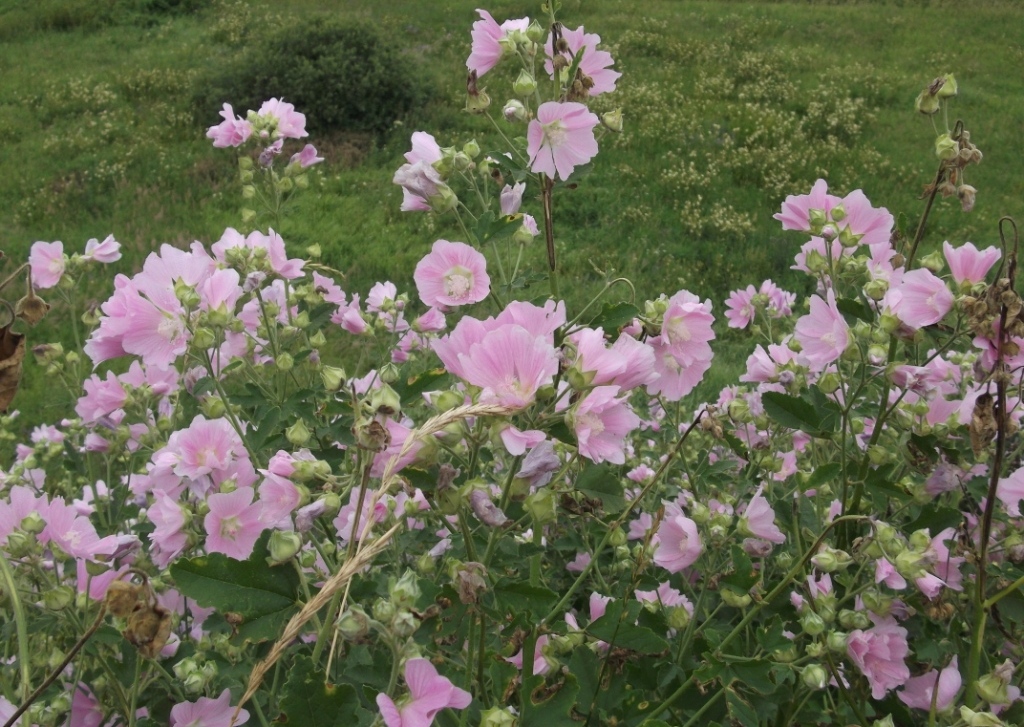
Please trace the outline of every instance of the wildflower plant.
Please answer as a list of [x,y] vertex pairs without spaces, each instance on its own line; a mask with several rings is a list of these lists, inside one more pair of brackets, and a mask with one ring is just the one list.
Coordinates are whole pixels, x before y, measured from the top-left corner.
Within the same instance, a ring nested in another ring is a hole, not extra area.
[[[645,302],[611,295],[630,284],[615,280],[579,311],[561,301],[553,242],[556,193],[568,195],[600,148],[602,130],[621,130],[624,116],[589,112],[589,98],[614,91],[619,76],[598,35],[561,25],[549,4],[544,19],[497,20],[484,10],[471,30],[467,111],[490,114],[483,78],[509,98],[493,117],[495,151],[474,140],[446,148],[420,130],[396,175],[406,211],[456,216],[466,239],[434,241],[411,276],[416,296],[387,280],[357,293],[317,260],[294,257],[273,227],[228,228],[217,242],[154,250],[136,275],[118,275],[108,300],[83,320],[90,330],[78,353],[35,344],[34,361],[75,394],[74,411],[16,443],[0,477],[0,592],[4,601],[0,717],[12,724],[259,725],[602,724],[1011,724],[1019,713],[1022,560],[1019,419],[1024,326],[1015,286],[1016,240],[985,248],[962,244],[916,259],[935,191],[912,240],[901,243],[891,214],[860,191],[836,195],[823,180],[786,200],[776,218],[793,234],[794,268],[807,273],[812,292],[804,301],[767,280],[728,295],[726,325],[751,332],[754,347],[740,381],[704,404],[691,396],[714,361],[714,311],[707,292],[676,291]],[[286,144],[305,137],[303,115],[273,98],[244,119],[225,103],[222,122],[207,132],[216,146],[241,148],[243,194],[274,221],[318,155],[307,145],[279,172],[274,161]],[[15,386],[26,335],[12,330],[16,310],[26,326],[47,313],[36,290],[74,291],[74,270],[117,259],[112,237],[68,258],[61,243],[38,242],[3,288],[24,276],[29,285],[2,328],[0,383]],[[522,264],[543,225],[550,295],[538,294]],[[14,412],[1,419],[5,440],[17,439]],[[942,157],[944,182],[963,168]],[[249,207],[243,225],[265,219]]]

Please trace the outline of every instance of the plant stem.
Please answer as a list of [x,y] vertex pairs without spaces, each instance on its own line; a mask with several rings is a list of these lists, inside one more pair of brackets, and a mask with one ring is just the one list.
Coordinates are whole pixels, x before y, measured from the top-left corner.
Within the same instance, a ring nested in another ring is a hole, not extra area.
[[552,190],[555,182],[545,175],[541,173],[542,202],[549,270],[549,280],[552,299],[558,300],[559,296],[553,229],[552,210]]
[[16,635],[17,639],[19,668],[21,672],[21,685],[23,700],[27,700],[31,690],[31,676],[27,622],[26,616],[14,576],[9,564],[4,554],[0,550],[0,569],[13,607],[16,625]]

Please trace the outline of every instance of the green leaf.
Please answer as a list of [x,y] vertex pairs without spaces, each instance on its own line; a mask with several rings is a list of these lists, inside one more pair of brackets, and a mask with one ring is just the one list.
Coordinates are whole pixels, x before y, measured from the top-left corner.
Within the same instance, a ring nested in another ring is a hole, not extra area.
[[823,436],[821,413],[808,402],[800,398],[777,392],[765,392],[762,396],[762,401],[766,414],[773,420],[779,424],[790,429],[799,430],[817,436]]
[[927,528],[933,537],[946,528],[958,526],[962,522],[964,517],[963,512],[955,508],[927,505],[916,519],[906,526],[905,532],[911,532]]
[[[604,615],[589,625],[585,630],[588,635],[608,643],[615,647],[626,648],[645,654],[659,654],[668,649],[668,644],[662,637],[645,627],[635,625],[636,613],[620,603],[609,603]],[[641,606],[638,602],[629,606]]]
[[729,715],[734,722],[747,727],[759,727],[760,722],[757,713],[751,705],[745,700],[733,689],[727,687],[726,692],[726,699]]
[[758,573],[754,568],[751,560],[739,545],[732,545],[731,552],[734,570],[729,574],[721,578],[720,583],[727,586],[741,594],[746,594],[758,580]]
[[527,682],[530,692],[531,707],[522,716],[520,723],[523,727],[579,727],[579,722],[573,719],[573,708],[576,703],[580,687],[574,675],[570,674],[565,676],[563,681],[554,685],[548,684],[543,676],[532,676]]
[[803,489],[816,489],[827,483],[837,482],[842,472],[842,467],[840,463],[831,463],[815,468]]
[[215,608],[221,614],[231,612],[239,615],[243,619],[238,628],[238,639],[260,641],[275,639],[289,618],[298,610],[299,578],[295,570],[287,566],[271,567],[267,565],[269,531],[265,531],[257,542],[253,552],[247,560],[239,561],[219,553],[179,561],[171,565],[171,574],[179,591],[185,596],[194,600],[201,606]]
[[256,420],[256,428],[249,433],[250,445],[255,449],[260,449],[274,436],[280,433],[280,429],[279,425],[281,417],[281,411],[279,407],[274,406]]
[[607,335],[618,330],[629,323],[641,313],[635,305],[624,302],[604,305],[601,311],[590,323],[591,328],[602,327]]
[[873,319],[871,310],[860,300],[848,298],[839,298],[836,302],[838,310],[846,317],[850,317],[870,323]]
[[399,396],[402,404],[405,405],[420,397],[426,390],[441,388],[441,382],[449,376],[448,372],[442,368],[435,368],[409,378],[403,382],[396,382],[391,386]]
[[589,498],[600,500],[606,512],[613,514],[622,511],[626,505],[626,500],[623,494],[624,490],[618,469],[605,465],[592,464],[586,467],[576,480],[576,488]]
[[348,684],[337,685],[325,683],[324,674],[316,669],[311,659],[300,655],[289,670],[280,705],[283,714],[274,722],[278,724],[301,725],[305,727],[352,727],[356,725],[369,725],[374,717],[362,707],[354,687]]
[[493,592],[500,607],[507,611],[530,611],[534,616],[545,617],[558,601],[558,595],[552,590],[539,586],[533,586],[525,581],[513,581],[502,579],[495,587]]
[[338,308],[337,304],[333,303],[322,303],[309,310],[309,316],[310,326],[311,330],[318,330],[324,327]]

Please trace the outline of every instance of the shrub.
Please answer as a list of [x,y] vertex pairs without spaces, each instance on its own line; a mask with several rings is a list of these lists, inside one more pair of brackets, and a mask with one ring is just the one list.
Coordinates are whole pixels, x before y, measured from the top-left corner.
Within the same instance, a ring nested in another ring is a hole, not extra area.
[[300,108],[311,109],[307,121],[308,130],[317,132],[342,131],[382,132],[424,99],[424,92],[416,81],[412,66],[373,27],[346,25],[326,18],[315,18],[288,27],[264,40],[248,44],[249,49],[221,75],[204,84],[197,97],[196,110],[204,124],[215,118],[224,99],[228,100],[240,114],[257,107],[267,98],[283,97]]

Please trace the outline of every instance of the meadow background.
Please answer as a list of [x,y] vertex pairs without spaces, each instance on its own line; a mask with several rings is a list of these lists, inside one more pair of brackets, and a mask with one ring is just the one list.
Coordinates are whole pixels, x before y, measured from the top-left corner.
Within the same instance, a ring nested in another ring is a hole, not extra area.
[[[804,284],[788,270],[802,238],[782,232],[771,216],[787,194],[803,194],[819,176],[839,195],[862,187],[874,204],[887,206],[911,235],[922,209],[921,191],[935,174],[933,123],[912,110],[916,94],[937,75],[954,72],[961,90],[953,105],[985,157],[966,180],[979,189],[975,211],[964,215],[957,200],[939,200],[930,220],[926,244],[998,244],[997,221],[1006,213],[1024,221],[1024,5],[1015,0],[959,2],[698,2],[690,0],[564,0],[560,15],[567,25],[598,33],[622,74],[616,94],[599,97],[595,110],[623,109],[625,131],[605,138],[591,173],[555,197],[556,240],[565,295],[579,306],[610,276],[626,275],[636,283],[639,300],[684,288],[712,301],[720,318],[728,291],[769,278],[793,290]],[[346,291],[364,293],[375,281],[389,279],[414,294],[411,271],[436,238],[462,239],[452,218],[400,212],[401,190],[390,181],[415,130],[429,130],[444,147],[476,138],[486,151],[498,136],[487,120],[464,113],[465,65],[478,0],[280,0],[269,4],[238,0],[5,0],[0,5],[0,238],[7,272],[26,257],[32,241],[62,240],[68,253],[84,250],[85,240],[113,234],[125,247],[118,271],[135,270],[162,243],[212,242],[238,221],[242,203],[234,153],[213,148],[204,135],[225,100],[240,114],[270,88],[310,116],[311,140],[327,159],[279,229],[294,255],[311,243],[321,246],[324,263],[346,273]],[[15,405],[26,427],[56,417],[70,399],[28,362]],[[715,365],[699,393],[710,395],[735,378],[750,348],[749,336],[727,330],[722,318]],[[73,336],[64,310],[29,333],[30,345]],[[539,15],[539,3],[497,1],[486,6],[496,19]],[[483,79],[498,116],[510,84],[496,72]],[[105,299],[110,280],[87,280],[75,292],[84,301]],[[337,60],[327,78],[316,71],[316,48]],[[527,252],[539,272],[545,262],[540,240]],[[341,33],[352,52],[332,41]]]

